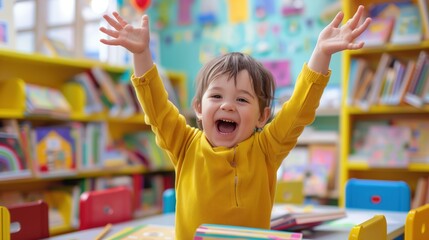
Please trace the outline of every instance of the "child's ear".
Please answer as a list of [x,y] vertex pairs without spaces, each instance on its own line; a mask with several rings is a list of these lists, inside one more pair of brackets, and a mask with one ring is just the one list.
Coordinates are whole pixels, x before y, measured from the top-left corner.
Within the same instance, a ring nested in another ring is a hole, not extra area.
[[265,107],[259,119],[258,120],[257,126],[255,127],[259,128],[263,128],[269,119],[269,118],[271,114],[271,108],[267,107]]
[[202,113],[201,104],[199,103],[194,103],[193,105],[194,111],[198,120],[202,120]]

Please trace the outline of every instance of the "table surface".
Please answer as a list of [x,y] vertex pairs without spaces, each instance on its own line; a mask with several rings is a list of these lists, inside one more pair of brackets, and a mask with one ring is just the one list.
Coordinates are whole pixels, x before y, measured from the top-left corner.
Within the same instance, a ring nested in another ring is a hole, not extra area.
[[[337,240],[335,239],[341,240],[348,239],[349,232],[352,227],[371,218],[377,214],[381,214],[385,216],[387,221],[387,227],[388,239],[392,239],[403,234],[407,212],[376,211],[370,210],[346,209],[347,215],[346,217],[323,224],[316,227],[312,230],[304,231],[304,239]],[[127,227],[137,226],[147,224],[174,226],[175,220],[174,213],[170,213],[168,214],[163,214],[116,224],[113,224],[112,228],[105,237],[111,236]],[[72,240],[95,239],[103,229],[103,227],[96,228],[55,236],[47,239],[51,240]]]

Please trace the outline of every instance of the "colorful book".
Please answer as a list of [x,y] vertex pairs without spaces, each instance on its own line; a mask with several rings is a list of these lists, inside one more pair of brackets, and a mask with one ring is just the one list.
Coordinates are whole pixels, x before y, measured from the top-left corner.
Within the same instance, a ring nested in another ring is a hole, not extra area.
[[336,145],[331,145],[313,144],[309,146],[309,153],[310,157],[309,159],[308,176],[305,182],[304,190],[307,195],[318,196],[322,197],[327,196],[329,189],[334,185],[336,163],[338,162],[338,155]]
[[135,227],[127,227],[122,230],[116,234],[106,239],[107,240],[119,240],[138,239],[157,240],[174,239],[175,235],[174,231],[174,226],[154,225],[151,224],[147,225],[142,225]]
[[162,169],[166,169],[172,167],[167,153],[156,144],[156,139],[155,134],[149,131],[144,131],[142,132],[138,132],[125,135],[123,139],[125,148],[130,151],[134,151],[140,155],[147,160],[147,167],[151,170]]
[[393,74],[389,75],[391,77],[385,80],[389,79],[388,83],[390,84],[384,84],[384,95],[380,97],[380,102],[381,104],[390,105],[397,105],[400,103],[401,89],[402,85],[404,84],[404,80],[406,75],[407,66],[404,62],[399,60],[395,60],[393,64],[393,66],[391,70],[393,70]]
[[85,112],[86,114],[90,114],[102,112],[104,108],[100,97],[100,94],[92,81],[90,76],[88,72],[82,72],[78,74],[77,74],[72,77],[71,81],[74,81],[80,84],[83,88],[85,92]]
[[69,103],[65,98],[63,94],[57,89],[27,83],[25,86],[26,100],[26,114],[31,115],[46,115],[64,117],[68,117],[71,112],[71,107]]
[[293,180],[299,180],[304,181],[307,175],[309,159],[309,152],[307,147],[302,147],[298,146],[291,150],[289,154],[283,161],[281,166],[278,171],[278,178],[286,181]]
[[17,136],[14,134],[0,132],[0,179],[9,179],[23,177],[27,177],[31,176],[31,172],[28,166],[26,158],[24,152]]
[[387,53],[383,53],[381,57],[373,78],[372,83],[373,81],[368,97],[363,103],[361,106],[362,108],[367,109],[371,106],[376,105],[380,96],[381,89],[386,76],[386,73],[392,64],[394,60],[394,58],[391,54]]
[[393,17],[384,18],[380,17],[374,17],[371,22],[367,29],[359,36],[357,37],[355,41],[358,42],[364,41],[365,43],[364,47],[376,47],[381,46],[385,44],[389,41],[391,35],[395,20]]
[[330,207],[318,207],[316,208],[311,205],[306,206],[286,205],[275,205],[272,210],[271,221],[271,230],[294,231],[301,231],[306,229],[310,229],[323,223],[342,218],[346,216],[346,212],[344,208]]
[[59,173],[68,173],[74,171],[76,167],[74,156],[75,143],[72,134],[71,126],[46,126],[44,127],[37,127],[33,129],[32,136],[32,142],[35,159],[34,159],[37,172],[42,174]]
[[303,235],[301,233],[297,233],[281,231],[271,230],[256,228],[238,226],[215,224],[201,224],[197,229],[195,235],[194,240],[198,240],[231,239],[256,239],[260,240],[264,239],[281,240],[301,240]]
[[375,72],[370,68],[366,68],[363,73],[361,79],[360,79],[358,84],[356,87],[351,104],[351,105],[356,106],[364,106],[365,102],[369,95],[371,91],[372,86]]
[[369,154],[369,158],[368,164],[372,167],[407,167],[410,161],[408,149],[411,139],[411,132],[410,128],[401,126],[370,126],[366,139],[365,144],[367,147]]
[[369,148],[367,144],[366,145],[367,136],[370,130],[370,127],[375,126],[389,126],[389,120],[361,120],[354,123],[352,131],[351,147],[349,155],[349,161],[363,160],[367,160],[369,157]]
[[429,120],[421,119],[395,119],[391,121],[393,126],[401,126],[410,128],[411,132],[411,139],[408,146],[408,151],[409,157],[411,162],[422,163],[429,163],[429,148],[426,146],[429,141]]
[[429,4],[428,0],[418,0],[417,3],[419,7],[422,22],[423,30],[423,35],[425,40],[428,40],[429,38]]
[[116,84],[112,77],[103,69],[99,67],[94,67],[89,70],[89,74],[93,77],[94,83],[98,85],[101,96],[102,101],[109,110],[110,116],[120,116],[121,112],[124,105],[124,100],[117,90]]
[[404,97],[404,102],[415,107],[419,107],[423,106],[424,100],[424,93],[426,86],[428,82],[429,72],[429,56],[427,52],[421,51],[419,54],[416,64],[415,70],[410,83]]
[[423,34],[422,31],[422,24],[420,16],[420,11],[417,5],[411,3],[406,5],[400,6],[400,12],[399,16],[395,19],[395,23],[390,41],[391,43],[398,44],[413,44],[419,43],[422,39]]
[[366,70],[368,69],[368,63],[365,59],[355,58],[351,59],[350,72],[348,85],[348,89],[347,104],[350,105],[354,105],[354,101],[356,98],[359,88],[362,84]]

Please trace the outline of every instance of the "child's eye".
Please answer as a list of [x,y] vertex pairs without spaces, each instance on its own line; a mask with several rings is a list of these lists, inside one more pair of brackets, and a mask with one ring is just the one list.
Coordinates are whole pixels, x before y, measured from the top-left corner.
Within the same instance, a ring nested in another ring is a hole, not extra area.
[[215,94],[216,95],[212,95],[211,98],[216,98],[217,99],[221,98],[221,95]]
[[248,101],[246,99],[242,98],[238,98],[237,101],[241,102],[248,103]]

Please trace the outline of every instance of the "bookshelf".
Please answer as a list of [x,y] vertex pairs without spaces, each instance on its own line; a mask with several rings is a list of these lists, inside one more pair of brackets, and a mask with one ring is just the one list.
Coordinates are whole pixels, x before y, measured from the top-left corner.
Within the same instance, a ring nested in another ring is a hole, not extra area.
[[[410,156],[406,165],[402,166],[395,165],[396,163],[380,165],[375,165],[369,162],[369,159],[375,155],[361,155],[357,157],[352,154],[356,149],[355,141],[360,130],[357,126],[362,122],[369,121],[376,125],[380,120],[393,129],[396,121],[420,121],[427,122],[429,118],[429,104],[425,103],[417,107],[410,104],[405,101],[403,96],[399,97],[400,101],[393,104],[384,103],[376,101],[366,105],[353,104],[352,96],[353,86],[352,80],[353,62],[357,59],[362,59],[374,73],[379,69],[382,56],[387,54],[397,61],[403,62],[405,66],[411,61],[417,62],[419,55],[423,52],[429,52],[429,40],[424,37],[426,30],[421,29],[422,36],[419,42],[404,44],[394,44],[389,41],[385,44],[378,46],[365,47],[359,50],[343,52],[342,61],[343,70],[342,73],[342,97],[340,117],[340,137],[341,147],[340,158],[339,205],[344,207],[345,201],[345,185],[348,179],[353,178],[381,179],[390,180],[404,180],[409,184],[414,197],[418,180],[429,176],[429,161],[414,161]],[[349,19],[360,4],[365,5],[367,10],[374,4],[393,3],[398,1],[379,0],[375,1],[359,1],[343,0],[342,4],[345,15],[345,19]],[[381,98],[383,83],[382,82],[379,90],[372,93],[377,98]],[[404,147],[405,150],[411,157],[410,148]],[[411,1],[417,6],[419,6],[419,1]],[[406,88],[409,92],[411,88],[409,84]],[[357,81],[363,81],[361,76]],[[384,82],[387,78],[383,77]],[[397,71],[395,76],[399,75]]]
[[[69,85],[74,76],[90,70],[96,67],[104,71],[118,84],[123,76],[125,82],[130,69],[124,66],[114,66],[92,60],[57,57],[51,57],[39,54],[28,54],[0,48],[0,130],[4,130],[4,122],[10,120],[17,122],[20,129],[24,123],[28,123],[32,131],[39,126],[68,126],[72,124],[87,126],[91,124],[102,124],[105,128],[105,138],[114,145],[122,140],[126,134],[151,132],[149,126],[144,123],[144,113],[136,112],[128,116],[112,116],[106,108],[98,112],[90,113],[85,112],[85,106],[87,97],[83,86],[77,84]],[[158,188],[174,186],[174,171],[168,159],[162,159],[163,163],[162,167],[150,168],[141,163],[131,162],[126,154],[125,160],[122,164],[109,166],[104,164],[88,167],[76,163],[75,167],[69,173],[39,172],[35,166],[34,152],[30,155],[26,155],[26,162],[31,174],[21,174],[9,175],[1,168],[0,175],[0,206],[3,200],[11,200],[11,195],[2,195],[11,192],[49,191],[53,189],[64,189],[68,186],[79,187],[79,194],[86,189],[83,185],[110,184],[109,180],[104,184],[104,179],[110,179],[128,177],[128,183],[131,188],[139,188],[140,193],[136,195],[136,202],[144,198],[142,191],[149,192],[151,187]],[[61,92],[70,104],[71,110],[68,115],[59,117],[50,115],[32,115],[27,112],[26,86],[32,84],[52,88]],[[186,98],[186,75],[181,72],[167,71],[167,75],[179,99],[180,109],[184,105]],[[140,205],[145,205],[144,209],[135,209],[134,217],[138,218],[159,213],[163,210],[159,200],[162,196],[162,189],[155,189],[151,194],[149,201],[157,201],[153,207],[142,201]],[[66,225],[49,228],[51,236],[77,230],[76,226]],[[0,162],[4,163],[5,159],[3,154],[0,158]],[[107,149],[101,149],[102,153]]]

